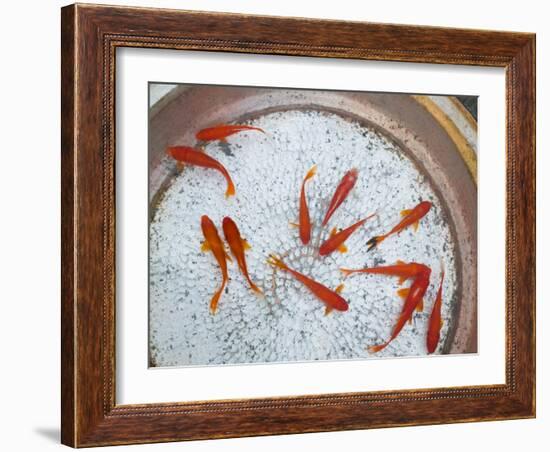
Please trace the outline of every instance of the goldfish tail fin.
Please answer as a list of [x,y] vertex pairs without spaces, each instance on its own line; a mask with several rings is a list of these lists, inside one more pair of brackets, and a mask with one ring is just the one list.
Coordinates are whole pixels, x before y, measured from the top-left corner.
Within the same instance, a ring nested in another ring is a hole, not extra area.
[[263,298],[265,296],[262,290],[253,282],[249,279],[249,283],[251,290],[255,292],[255,294]]
[[340,269],[345,279],[356,271],[350,269],[340,268]]
[[310,179],[316,175],[317,171],[317,165],[313,165],[309,170],[304,179],[304,181],[306,181]]
[[275,268],[279,268],[284,270],[288,269],[288,268],[284,262],[280,258],[273,254],[270,254],[266,262],[270,265]]
[[377,212],[375,212],[371,214],[366,217],[365,217],[364,221],[366,221],[372,218],[377,217]]
[[389,343],[383,343],[381,344],[369,346],[367,350],[368,350],[369,353],[376,353],[384,349],[388,344]]
[[228,181],[227,189],[225,195],[226,198],[228,198],[235,195],[236,192],[235,187],[230,178]]
[[223,285],[214,295],[211,300],[210,305],[210,311],[212,315],[215,315],[217,310],[217,306],[220,298],[224,288]]
[[376,236],[372,238],[367,242],[368,248],[367,252],[368,251],[370,251],[379,245],[386,237],[384,236]]

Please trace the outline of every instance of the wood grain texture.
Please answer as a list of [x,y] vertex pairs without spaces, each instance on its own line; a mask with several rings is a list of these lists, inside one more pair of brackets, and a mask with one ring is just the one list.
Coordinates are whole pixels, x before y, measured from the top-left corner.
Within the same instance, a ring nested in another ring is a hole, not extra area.
[[[74,447],[338,430],[534,417],[535,411],[535,71],[535,36],[530,34],[286,18],[86,5],[72,5],[62,9],[62,439],[63,443]],[[115,401],[115,210],[114,73],[117,47],[140,47],[254,53],[505,67],[506,71],[507,133],[506,160],[507,173],[506,296],[506,384],[502,385],[204,402],[116,406]]]
[[61,439],[64,444],[75,444],[74,429],[76,388],[74,384],[75,370],[74,352],[75,328],[74,317],[76,313],[74,304],[75,299],[74,290],[74,252],[75,248],[74,229],[75,223],[74,210],[74,169],[75,147],[74,143],[75,133],[75,110],[74,99],[75,65],[74,52],[75,46],[74,33],[74,9],[62,9],[62,20],[61,39],[62,43],[61,58],[62,81],[61,88],[62,93],[61,104],[62,116],[61,145],[61,253],[62,260],[61,277],[61,301],[62,305],[61,314],[61,388],[62,392],[61,409],[63,416]]

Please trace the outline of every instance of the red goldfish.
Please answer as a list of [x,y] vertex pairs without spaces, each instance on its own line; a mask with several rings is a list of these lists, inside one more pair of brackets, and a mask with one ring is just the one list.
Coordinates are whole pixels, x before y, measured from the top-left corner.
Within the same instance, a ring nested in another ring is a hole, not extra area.
[[212,314],[216,313],[218,303],[222,293],[228,281],[227,260],[231,260],[226,251],[224,245],[212,220],[208,216],[204,215],[201,218],[201,227],[205,240],[202,244],[201,249],[204,251],[211,251],[217,261],[222,273],[222,284],[212,297],[210,305],[210,310]]
[[353,188],[357,180],[358,176],[358,169],[353,168],[344,175],[337,188],[332,198],[322,223],[322,227],[326,225],[331,217],[341,204],[342,204]]
[[191,147],[183,146],[175,146],[167,148],[167,153],[181,164],[185,164],[185,163],[201,167],[214,169],[220,172],[225,178],[227,182],[227,189],[225,195],[227,197],[235,195],[235,187],[228,172],[224,166],[216,160],[199,150]]
[[334,291],[306,276],[288,267],[281,259],[274,255],[270,255],[267,262],[275,268],[278,268],[288,272],[295,278],[309,289],[312,294],[314,295],[325,304],[325,315],[330,313],[333,310],[344,311],[348,311],[348,302],[339,294],[343,288],[343,285],[338,286]]
[[250,249],[250,245],[242,238],[239,230],[235,222],[230,217],[224,217],[222,224],[225,238],[238,265],[242,273],[248,282],[252,290],[258,294],[263,294],[262,290],[254,284],[249,275],[245,257],[245,250]]
[[399,284],[401,284],[408,279],[413,278],[422,273],[430,272],[430,269],[426,265],[413,262],[408,263],[398,260],[395,265],[360,269],[350,269],[340,268],[341,271],[346,277],[352,274],[362,273],[375,274],[379,274],[391,276],[395,276],[399,278]]
[[338,250],[341,252],[347,252],[347,247],[343,244],[348,238],[370,218],[376,214],[373,214],[345,229],[337,233],[335,227],[331,232],[331,236],[321,245],[319,249],[319,255],[324,256],[331,254],[333,251]]
[[301,189],[299,209],[299,232],[300,238],[303,244],[306,245],[308,244],[311,238],[311,225],[305,190],[305,185],[307,181],[313,177],[316,173],[316,166],[314,165],[308,172],[305,177],[302,183]]
[[427,337],[427,349],[430,354],[434,352],[437,347],[440,337],[440,332],[443,325],[443,321],[441,317],[442,297],[442,289],[444,278],[445,272],[443,268],[442,272],[440,284],[438,291],[432,310],[430,317],[429,322]]
[[402,220],[386,234],[371,238],[367,243],[369,246],[368,251],[373,249],[389,236],[393,234],[397,234],[410,225],[414,225],[415,231],[418,229],[420,219],[424,217],[432,207],[432,203],[428,201],[420,202],[415,208],[401,211]]
[[431,271],[427,266],[426,268],[428,269],[418,274],[414,280],[410,288],[404,288],[399,290],[398,292],[400,296],[406,298],[400,315],[395,326],[394,327],[390,339],[384,343],[368,347],[369,352],[374,353],[378,352],[385,348],[393,340],[398,336],[407,321],[411,322],[414,311],[423,309],[423,298],[429,285]]
[[243,125],[228,125],[223,124],[203,129],[196,133],[197,140],[202,141],[212,141],[219,140],[222,142],[226,142],[226,138],[232,135],[243,131],[250,130],[258,131],[262,133],[266,133],[262,129],[255,127]]

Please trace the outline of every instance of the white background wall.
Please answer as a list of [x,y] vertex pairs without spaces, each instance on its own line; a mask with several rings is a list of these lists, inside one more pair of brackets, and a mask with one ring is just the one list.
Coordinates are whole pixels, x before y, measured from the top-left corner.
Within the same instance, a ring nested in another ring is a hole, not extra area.
[[[6,2],[2,5],[0,95],[2,103],[0,129],[2,208],[0,260],[0,332],[2,339],[0,385],[0,448],[9,451],[41,451],[62,449],[59,443],[59,307],[60,277],[59,254],[59,177],[60,95],[59,45],[60,8],[65,2],[29,0],[23,2]],[[550,32],[547,25],[549,15],[543,2],[534,0],[485,2],[466,0],[459,2],[393,0],[389,2],[362,2],[350,0],[303,2],[280,0],[274,2],[246,0],[200,0],[187,1],[117,0],[117,4],[268,14],[537,32],[538,128],[538,275],[547,273],[548,234],[550,219],[547,209],[550,181],[546,174],[549,164],[550,133],[542,125],[547,124],[550,99]],[[428,451],[441,449],[447,452],[488,448],[499,451],[547,450],[547,444],[541,444],[550,429],[548,362],[549,336],[544,330],[550,311],[542,295],[548,289],[541,280],[538,285],[538,411],[536,420],[515,421],[270,437],[126,447],[115,450],[256,451],[269,451],[310,449],[323,450],[388,450]]]

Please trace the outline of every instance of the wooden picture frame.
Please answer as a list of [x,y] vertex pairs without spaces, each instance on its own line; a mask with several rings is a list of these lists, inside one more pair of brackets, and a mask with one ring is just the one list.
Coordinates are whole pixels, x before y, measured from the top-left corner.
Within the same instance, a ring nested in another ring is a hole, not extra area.
[[[535,34],[381,24],[87,5],[75,5],[62,8],[62,392],[62,443],[75,447],[187,440],[491,420],[529,418],[535,416]],[[181,402],[141,405],[116,405],[115,400],[115,170],[114,98],[116,49],[120,47],[136,47],[337,58],[502,67],[506,70],[506,383],[499,385],[337,394],[203,402]]]

